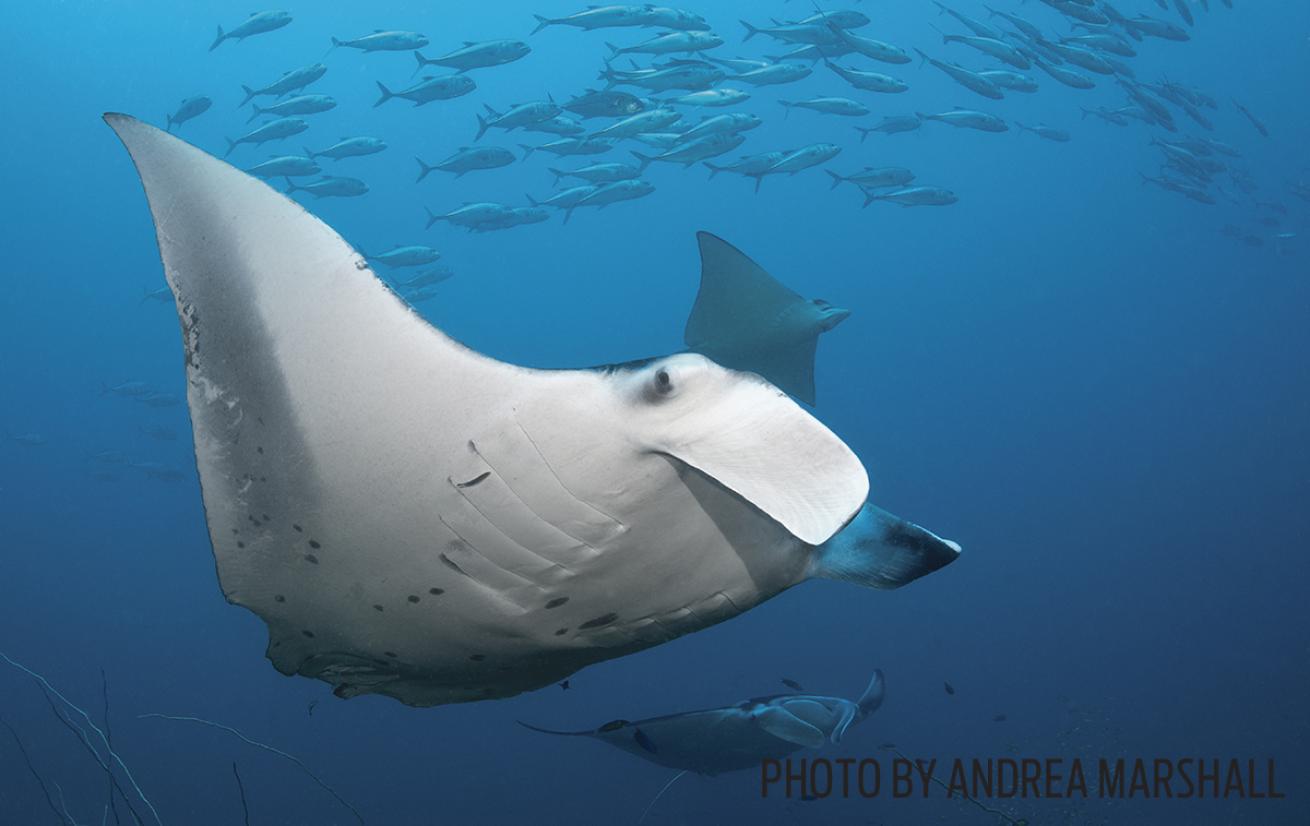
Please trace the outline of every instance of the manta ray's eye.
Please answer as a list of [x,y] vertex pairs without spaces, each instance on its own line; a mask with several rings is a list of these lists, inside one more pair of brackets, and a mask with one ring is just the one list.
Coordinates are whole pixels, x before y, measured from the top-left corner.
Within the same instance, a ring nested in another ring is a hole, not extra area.
[[662,368],[656,371],[654,378],[654,388],[656,392],[662,395],[667,395],[673,391],[673,381],[667,369]]

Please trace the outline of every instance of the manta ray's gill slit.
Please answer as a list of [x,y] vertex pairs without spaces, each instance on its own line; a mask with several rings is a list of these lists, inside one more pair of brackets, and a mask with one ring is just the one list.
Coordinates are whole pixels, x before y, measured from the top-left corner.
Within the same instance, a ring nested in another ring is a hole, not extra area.
[[[526,546],[533,543],[531,538],[512,536],[499,524],[491,519],[475,497],[469,495],[471,488],[459,488],[452,480],[453,485],[477,516],[454,512],[440,516],[441,520],[468,548],[487,564],[514,577],[523,583],[541,587],[543,583],[554,583],[573,575],[570,569]],[[542,527],[548,527],[533,514],[533,524],[519,527],[536,531],[542,545],[548,546],[563,534],[542,532]],[[475,491],[494,482],[484,481]],[[497,480],[498,476],[488,475],[489,480]],[[509,490],[502,484],[497,487],[503,491]],[[499,504],[494,500],[490,505]]]
[[458,564],[451,559],[444,553],[440,553],[439,556],[440,560],[447,566],[462,576],[469,577],[469,574],[462,569]]
[[[469,444],[490,467],[498,473],[510,489],[529,509],[564,533],[592,550],[598,551],[597,545],[602,545],[627,529],[623,523],[591,502],[580,497],[564,482],[542,450],[538,442],[515,414],[514,425],[537,461],[524,457],[523,468],[544,468],[552,485],[544,485],[545,479],[539,474],[523,479],[537,484],[537,499],[542,507],[551,507],[551,515],[542,514],[532,507],[510,479],[520,478],[507,475],[497,467],[498,459],[489,457],[474,444]],[[589,514],[570,513],[569,505],[581,505]],[[565,528],[566,524],[575,526],[573,533]],[[594,533],[595,537],[589,538],[583,533]]]
[[[528,603],[512,596],[529,590],[538,594],[541,590],[535,584],[497,566],[477,552],[443,517],[439,517],[456,538],[448,544],[447,551],[437,553],[437,557],[442,564],[462,577],[462,581],[472,586],[478,595],[496,605],[509,614],[520,615],[527,613]],[[452,557],[453,553],[464,557],[464,565]],[[478,574],[472,570],[476,565]]]
[[464,489],[475,486],[486,480],[491,475],[491,471],[484,471],[484,472],[473,478],[467,481],[461,482],[454,482],[456,488]]
[[720,590],[710,597],[711,600],[715,597],[720,597],[729,604],[729,605],[735,613],[742,613],[743,609],[736,603],[726,591]]
[[[544,519],[523,500],[493,468],[482,472],[471,483],[448,480],[461,496],[495,532],[501,540],[487,538],[480,542],[470,541],[470,537],[462,537],[476,547],[485,548],[481,553],[489,558],[494,549],[500,559],[491,559],[502,568],[517,573],[523,571],[531,575],[548,579],[555,578],[545,573],[556,568],[556,577],[570,576],[572,572],[563,560],[576,561],[577,552],[586,549],[586,557],[594,556],[596,551]],[[498,514],[500,519],[493,519],[491,514]],[[547,556],[546,549],[555,551]]]

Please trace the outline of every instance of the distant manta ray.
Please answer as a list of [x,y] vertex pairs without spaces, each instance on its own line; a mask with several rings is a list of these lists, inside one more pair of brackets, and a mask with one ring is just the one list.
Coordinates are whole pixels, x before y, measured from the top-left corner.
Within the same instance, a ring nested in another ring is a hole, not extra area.
[[154,127],[124,115],[105,116],[128,150],[145,187],[167,278],[181,321],[189,404],[206,518],[223,595],[261,617],[269,628],[268,656],[281,672],[323,679],[343,698],[376,692],[419,706],[504,697],[559,682],[586,665],[637,651],[726,620],[811,577],[839,579],[876,587],[896,587],[954,560],[960,547],[867,504],[868,474],[848,446],[774,385],[691,352],[603,370],[536,370],[503,363],[467,349],[427,323],[374,275],[363,258],[322,222],[265,183]]
[[763,759],[784,757],[802,748],[819,748],[829,742],[839,743],[851,725],[861,722],[881,706],[886,691],[882,672],[877,669],[858,701],[816,694],[797,692],[755,698],[724,707],[672,714],[633,721],[618,719],[591,730],[562,731],[543,728],[519,721],[527,729],[547,734],[597,739],[657,765],[712,776],[745,769],[758,769]]
[[866,719],[881,706],[885,695],[885,681],[881,670],[876,670],[861,697],[855,702],[843,698],[799,692],[751,699],[724,707],[673,714],[634,721],[614,720],[593,730],[559,731],[519,722],[528,729],[546,734],[596,739],[650,762],[680,771],[654,796],[641,819],[672,784],[686,772],[710,776],[746,769],[759,770],[765,759],[780,759],[803,748],[819,748],[829,742],[839,743],[850,727]]

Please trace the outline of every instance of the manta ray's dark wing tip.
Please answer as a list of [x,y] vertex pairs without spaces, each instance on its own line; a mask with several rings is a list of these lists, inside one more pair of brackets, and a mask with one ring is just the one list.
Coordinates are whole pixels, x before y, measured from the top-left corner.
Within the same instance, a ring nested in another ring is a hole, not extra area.
[[[700,288],[685,327],[684,340],[689,349],[703,354],[729,368],[757,373],[773,384],[806,404],[815,404],[814,359],[818,336],[836,323],[822,324],[820,307],[789,289],[732,244],[707,231],[698,231],[697,238],[702,264]],[[813,317],[813,333],[798,340],[793,331],[778,340],[773,338],[778,319],[785,316]],[[794,312],[799,306],[807,316]]]

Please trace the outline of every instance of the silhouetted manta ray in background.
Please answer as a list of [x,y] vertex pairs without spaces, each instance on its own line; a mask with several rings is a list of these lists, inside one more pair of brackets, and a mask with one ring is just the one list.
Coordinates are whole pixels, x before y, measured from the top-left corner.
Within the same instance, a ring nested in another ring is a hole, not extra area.
[[862,721],[879,708],[885,696],[885,682],[881,670],[877,670],[858,701],[808,693],[787,693],[752,699],[726,707],[679,713],[633,721],[615,720],[593,730],[557,731],[519,722],[533,731],[555,735],[594,738],[660,766],[711,776],[744,769],[759,769],[763,760],[782,758],[802,748],[819,748],[828,742],[839,743],[849,727]]
[[708,232],[697,233],[702,263],[700,288],[685,328],[684,340],[689,349],[732,369],[756,373],[803,402],[815,405],[814,365],[818,338],[849,316],[851,311],[838,308],[821,299],[805,299],[776,280],[770,274],[731,244]]
[[897,586],[955,559],[960,547],[866,504],[868,474],[845,444],[772,384],[690,353],[604,370],[535,370],[498,362],[452,341],[404,304],[336,233],[282,193],[173,136],[125,115],[105,116],[130,153],[144,184],[181,326],[196,457],[211,542],[224,597],[260,616],[269,626],[268,656],[281,672],[323,679],[342,697],[378,692],[417,706],[503,697],[552,684],[591,663],[627,654],[728,619],[813,576],[882,587]]

